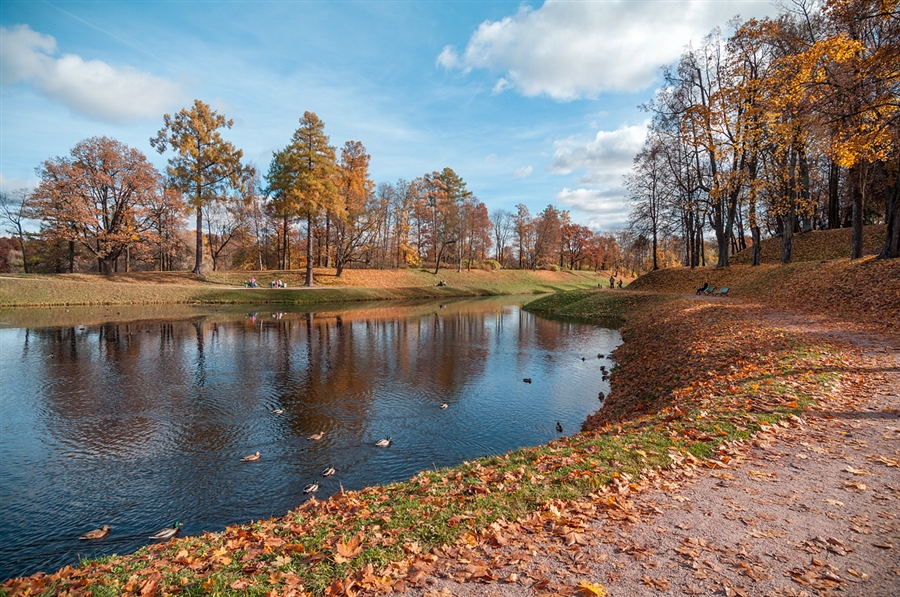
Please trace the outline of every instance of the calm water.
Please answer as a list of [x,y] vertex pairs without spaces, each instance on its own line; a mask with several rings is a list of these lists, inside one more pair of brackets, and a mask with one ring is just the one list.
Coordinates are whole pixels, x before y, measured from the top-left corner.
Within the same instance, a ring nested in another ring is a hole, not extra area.
[[[418,471],[546,442],[557,436],[556,422],[561,421],[566,435],[575,432],[587,415],[599,408],[598,391],[610,391],[599,369],[621,338],[615,330],[535,318],[509,299],[383,306],[354,305],[342,311],[299,312],[212,310],[187,307],[58,309],[0,315],[0,388],[0,579],[56,569],[84,557],[131,552],[147,542],[147,535],[178,520],[186,535],[221,530],[227,525],[283,514],[305,500],[304,486],[319,479],[321,499],[340,490],[407,479]],[[109,537],[99,542],[78,541],[80,534],[104,524],[114,527]],[[260,461],[243,464],[239,458],[259,450]],[[393,446],[376,449],[375,441],[391,435]],[[331,465],[338,473],[325,479],[320,473]],[[324,431],[322,441],[308,441],[308,435]]]

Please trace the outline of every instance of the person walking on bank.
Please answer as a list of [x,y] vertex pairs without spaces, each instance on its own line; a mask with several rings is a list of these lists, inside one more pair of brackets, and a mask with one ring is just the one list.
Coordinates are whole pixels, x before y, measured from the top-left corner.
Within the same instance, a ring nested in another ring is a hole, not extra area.
[[609,287],[610,289],[614,289],[615,285],[615,280],[614,276],[611,276],[609,280]]

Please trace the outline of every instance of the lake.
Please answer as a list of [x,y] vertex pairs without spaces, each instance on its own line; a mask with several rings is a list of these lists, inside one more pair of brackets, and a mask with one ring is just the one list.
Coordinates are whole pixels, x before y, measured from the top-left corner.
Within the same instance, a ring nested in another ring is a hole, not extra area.
[[[436,302],[383,302],[296,309],[267,305],[213,308],[200,306],[96,307],[4,310],[0,321],[0,579],[58,569],[81,558],[133,551],[149,542],[148,535],[179,520],[184,535],[223,530],[227,525],[283,515],[307,499],[303,487],[318,480],[322,500],[338,491],[408,479],[417,472],[534,445],[577,432],[587,415],[599,409],[598,392],[610,392],[599,367],[611,367],[609,355],[622,340],[614,329],[543,319],[521,310],[526,298],[505,297]],[[113,528],[102,541],[79,541],[79,535],[105,524]],[[391,447],[375,447],[376,440],[392,437]],[[242,463],[241,458],[259,451],[259,461]],[[337,472],[326,478],[321,473],[331,466]]]

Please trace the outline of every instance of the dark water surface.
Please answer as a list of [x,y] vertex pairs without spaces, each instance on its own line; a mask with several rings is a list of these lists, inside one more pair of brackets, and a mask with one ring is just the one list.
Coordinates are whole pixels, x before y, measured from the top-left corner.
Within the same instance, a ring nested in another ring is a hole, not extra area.
[[[556,421],[571,435],[598,406],[598,391],[610,391],[599,370],[621,338],[615,330],[541,319],[520,310],[521,299],[507,298],[436,303],[353,305],[344,310],[277,312],[278,307],[211,310],[197,307],[102,307],[4,312],[0,324],[0,579],[56,569],[85,557],[130,552],[147,543],[149,534],[178,520],[185,535],[222,530],[226,525],[284,514],[304,500],[303,487],[318,479],[321,499],[339,491],[405,479],[422,470],[547,442],[558,435]],[[80,534],[105,524],[113,526],[110,536],[99,542],[78,541]],[[376,449],[375,441],[391,435],[393,446]],[[258,462],[240,462],[241,457],[259,451]],[[325,432],[321,442],[306,439],[315,432]],[[335,467],[335,476],[322,478],[325,467]]]

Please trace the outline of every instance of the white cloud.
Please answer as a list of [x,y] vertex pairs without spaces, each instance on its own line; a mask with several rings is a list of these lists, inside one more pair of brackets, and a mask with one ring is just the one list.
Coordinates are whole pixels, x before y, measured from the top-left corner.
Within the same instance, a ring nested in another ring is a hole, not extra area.
[[523,167],[521,167],[515,170],[514,175],[518,178],[523,178],[531,175],[533,171],[533,167],[530,165]]
[[6,193],[10,193],[22,190],[29,192],[37,187],[38,181],[34,179],[28,179],[12,177],[8,177],[2,173],[0,173],[0,191]]
[[116,67],[99,60],[85,60],[76,55],[67,54],[57,57],[57,46],[54,38],[34,31],[26,25],[17,25],[11,28],[0,27],[0,69],[4,86],[20,83],[29,83],[46,96],[62,103],[74,112],[96,120],[114,123],[146,118],[160,118],[163,113],[182,104],[186,98],[180,86],[166,79],[149,74],[127,66]]
[[640,150],[644,142],[649,120],[639,125],[631,126],[623,126],[614,131],[598,131],[593,139],[586,141],[570,138],[554,142],[556,148],[551,166],[551,172],[562,174],[569,174],[576,170],[585,171],[584,176],[577,181],[581,184],[592,185],[620,184],[622,175],[630,170],[634,157]]
[[580,188],[574,189],[564,188],[556,196],[557,202],[561,205],[583,213],[588,226],[595,230],[609,230],[625,226],[628,220],[630,207],[624,198],[622,189],[611,189],[601,190]]
[[465,73],[477,68],[496,73],[500,76],[493,90],[496,94],[512,87],[525,96],[545,95],[561,101],[594,97],[605,91],[639,92],[652,84],[660,67],[675,60],[689,42],[698,42],[716,26],[723,26],[739,12],[745,17],[775,13],[772,4],[759,2],[712,2],[701,0],[662,2],[572,2],[561,0],[548,0],[538,10],[523,5],[516,14],[497,21],[484,21],[478,28],[461,54],[451,46],[444,47],[436,62],[447,69],[460,69]]

